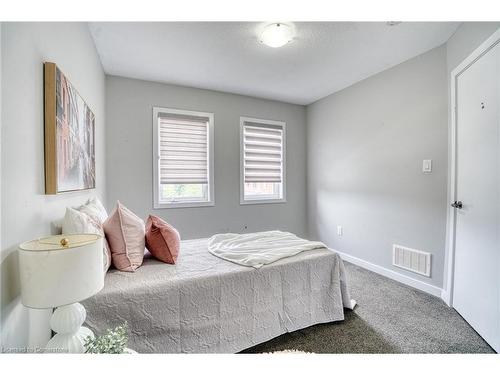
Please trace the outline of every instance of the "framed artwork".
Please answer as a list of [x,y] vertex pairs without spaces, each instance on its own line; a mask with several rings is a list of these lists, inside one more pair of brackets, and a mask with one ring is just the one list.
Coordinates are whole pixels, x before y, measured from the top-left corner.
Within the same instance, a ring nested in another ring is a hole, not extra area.
[[54,63],[46,62],[44,66],[44,124],[45,134],[45,194],[51,194],[95,188],[95,116],[91,110],[68,79]]

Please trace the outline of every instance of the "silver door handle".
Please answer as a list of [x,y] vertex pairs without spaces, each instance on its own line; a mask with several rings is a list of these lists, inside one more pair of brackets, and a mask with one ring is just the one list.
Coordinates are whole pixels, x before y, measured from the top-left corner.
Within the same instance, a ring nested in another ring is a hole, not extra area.
[[463,207],[463,203],[460,201],[456,201],[452,203],[451,206],[458,209],[462,209]]

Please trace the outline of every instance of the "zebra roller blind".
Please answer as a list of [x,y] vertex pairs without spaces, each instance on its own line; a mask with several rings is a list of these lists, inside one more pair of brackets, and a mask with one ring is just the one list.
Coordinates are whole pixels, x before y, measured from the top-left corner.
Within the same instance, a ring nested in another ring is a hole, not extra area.
[[208,154],[208,130],[209,119],[204,117],[185,116],[165,113],[159,113],[158,117],[159,125],[158,129],[159,135],[159,154],[160,184],[207,184],[209,179],[208,174]]
[[263,124],[245,121],[243,125],[243,143],[244,183],[282,183],[283,175],[283,126],[279,125]]

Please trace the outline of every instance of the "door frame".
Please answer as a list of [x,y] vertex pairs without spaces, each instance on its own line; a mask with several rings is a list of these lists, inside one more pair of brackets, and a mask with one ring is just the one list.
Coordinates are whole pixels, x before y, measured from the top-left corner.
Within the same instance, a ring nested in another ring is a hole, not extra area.
[[456,209],[450,206],[451,202],[457,200],[456,193],[456,171],[457,167],[456,160],[456,123],[457,111],[456,104],[457,94],[456,90],[458,77],[480,58],[490,50],[500,43],[500,29],[498,29],[452,71],[450,81],[450,109],[451,119],[449,140],[450,144],[449,152],[448,181],[449,187],[448,191],[447,232],[445,258],[446,283],[442,292],[442,299],[451,307],[453,307],[453,295],[455,252],[456,216]]

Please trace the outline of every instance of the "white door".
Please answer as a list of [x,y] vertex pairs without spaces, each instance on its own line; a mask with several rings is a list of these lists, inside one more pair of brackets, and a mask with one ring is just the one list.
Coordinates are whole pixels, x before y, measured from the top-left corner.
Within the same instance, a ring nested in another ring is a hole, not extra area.
[[498,352],[500,351],[500,243],[499,239],[500,225],[500,61],[500,46],[498,44],[483,55],[457,77],[456,86],[456,198],[456,205],[455,260],[453,298],[453,306],[472,327]]

